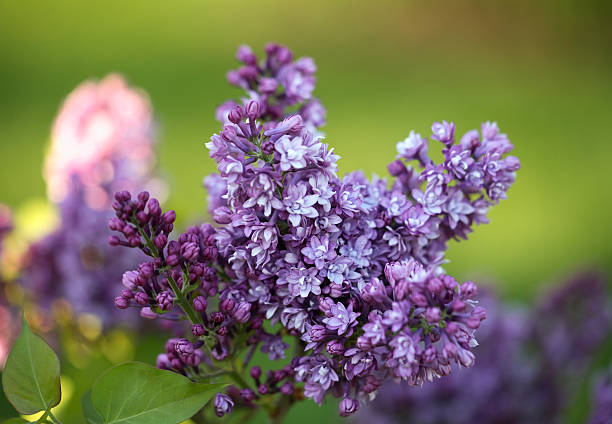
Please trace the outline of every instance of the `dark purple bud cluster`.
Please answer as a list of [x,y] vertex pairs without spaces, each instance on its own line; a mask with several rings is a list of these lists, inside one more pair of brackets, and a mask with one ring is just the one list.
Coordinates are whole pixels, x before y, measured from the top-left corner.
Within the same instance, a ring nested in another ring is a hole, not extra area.
[[[113,206],[117,216],[109,221],[109,229],[122,234],[110,236],[110,244],[138,248],[151,259],[138,265],[136,270],[125,272],[123,278],[125,288],[114,301],[119,308],[139,307],[143,316],[154,318],[158,316],[163,316],[170,319],[177,319],[177,313],[185,312],[193,324],[199,324],[203,327],[193,330],[203,334],[206,329],[217,329],[229,312],[226,308],[219,319],[212,314],[207,315],[207,298],[217,294],[219,287],[219,279],[213,264],[217,258],[217,248],[214,236],[215,230],[209,225],[205,224],[198,227],[191,227],[176,240],[169,240],[176,217],[174,211],[162,212],[158,201],[142,191],[135,200],[126,192],[121,192],[116,194]],[[180,311],[173,312],[175,306],[181,306]],[[242,310],[241,319],[246,315]]]

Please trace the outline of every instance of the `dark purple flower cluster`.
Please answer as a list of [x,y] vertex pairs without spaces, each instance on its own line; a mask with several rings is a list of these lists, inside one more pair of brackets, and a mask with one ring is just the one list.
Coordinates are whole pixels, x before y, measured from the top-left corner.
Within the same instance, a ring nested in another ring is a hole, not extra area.
[[612,422],[612,372],[608,371],[607,375],[600,379],[595,389],[593,402],[591,406],[592,408],[592,414],[589,423],[592,424],[607,424]]
[[121,321],[112,305],[114,294],[112,288],[119,285],[112,283],[121,281],[122,271],[143,258],[138,252],[119,252],[100,240],[106,240],[108,230],[103,223],[109,219],[109,213],[91,209],[85,204],[84,192],[75,188],[69,196],[63,200],[60,206],[60,223],[58,228],[48,235],[30,245],[24,257],[19,278],[20,283],[28,289],[29,297],[37,306],[47,310],[59,299],[67,300],[76,314],[94,314],[107,326]]
[[[601,334],[609,334],[612,323],[604,280],[597,273],[585,273],[577,276],[545,296],[532,311],[502,305],[489,295],[479,300],[487,309],[487,319],[478,332],[480,345],[474,350],[478,360],[473,368],[454,371],[449,377],[418,389],[405,385],[387,384],[382,387],[373,403],[360,411],[356,421],[366,423],[417,423],[421,424],[462,423],[561,423],[576,389],[584,384],[585,366],[593,362],[595,353],[603,346],[605,339]],[[608,422],[612,404],[609,386],[602,384],[596,403],[594,422]]]
[[[453,123],[434,123],[432,138],[442,143],[445,161],[437,166],[427,155],[427,140],[413,133],[397,146],[399,158],[388,167],[395,179],[391,187],[382,179],[368,180],[360,171],[338,178],[337,156],[316,129],[324,123],[324,109],[312,96],[315,66],[310,58],[294,60],[286,47],[270,44],[260,62],[248,47],[240,47],[237,58],[246,65],[228,75],[230,82],[245,89],[248,96],[241,102],[225,102],[216,113],[225,126],[206,143],[220,173],[206,178],[211,215],[219,228],[206,225],[190,229],[175,241],[168,241],[175,215],[161,212],[157,202],[142,192],[135,201],[126,193],[118,193],[114,207],[118,215],[109,225],[124,236],[111,238],[111,244],[138,247],[153,259],[126,274],[127,288],[115,302],[121,308],[139,305],[144,315],[172,317],[178,305],[192,323],[192,337],[170,342],[158,365],[192,376],[225,369],[222,362],[248,347],[247,359],[258,346],[273,361],[284,357],[289,346],[283,338],[292,337],[305,352],[292,359],[291,366],[270,372],[264,384],[256,380],[257,396],[279,393],[295,397],[294,383],[303,383],[303,395],[320,403],[328,393],[341,398],[340,415],[347,416],[358,410],[360,398],[371,396],[388,377],[416,385],[450,373],[453,363],[469,368],[474,362],[475,331],[485,317],[485,310],[475,303],[476,286],[471,282],[460,284],[441,269],[448,239],[465,238],[473,225],[485,222],[487,209],[505,196],[520,162],[507,154],[513,147],[495,124],[483,124],[481,136],[473,130],[455,144]],[[218,415],[232,408],[222,395],[214,403]],[[249,403],[250,394],[237,396],[227,391],[233,402]],[[240,392],[251,387],[234,376]]]
[[605,340],[609,338],[612,331],[612,306],[609,299],[605,276],[595,271],[579,273],[558,288],[552,290],[539,302],[534,311],[533,324],[534,338],[540,341],[542,351],[546,358],[547,365],[555,372],[559,370],[581,373],[585,365],[591,360],[593,353],[597,351]]
[[6,206],[0,203],[0,259],[2,256],[2,251],[4,238],[12,231],[13,227],[12,215],[11,210]]
[[174,225],[175,215],[173,211],[162,212],[156,199],[150,199],[148,193],[142,191],[135,200],[126,192],[116,193],[114,207],[117,216],[109,221],[109,228],[121,234],[110,236],[110,245],[137,248],[150,258],[134,270],[126,272],[123,277],[124,290],[115,299],[115,305],[122,310],[131,307],[139,308],[141,316],[149,319],[162,318],[172,320],[187,319],[191,324],[191,331],[186,337],[169,339],[165,347],[166,352],[157,357],[157,368],[179,372],[195,380],[208,380],[215,377],[227,375],[237,384],[228,388],[228,394],[218,394],[214,403],[214,411],[219,417],[229,413],[236,403],[248,408],[255,408],[254,399],[279,394],[293,396],[295,371],[290,365],[274,371],[270,370],[264,380],[259,366],[250,369],[252,383],[248,383],[235,368],[235,359],[247,349],[243,372],[258,345],[273,360],[285,358],[285,350],[290,346],[281,339],[282,331],[267,332],[263,325],[264,318],[247,299],[241,297],[239,291],[224,272],[217,269],[219,261],[214,228],[207,224],[190,228],[175,240],[168,240]]

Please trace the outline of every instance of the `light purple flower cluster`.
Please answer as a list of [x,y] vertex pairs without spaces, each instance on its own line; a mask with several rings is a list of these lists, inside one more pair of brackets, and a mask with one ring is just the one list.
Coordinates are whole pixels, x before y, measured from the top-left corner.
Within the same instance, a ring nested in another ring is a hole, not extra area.
[[[233,290],[271,321],[279,322],[294,335],[300,335],[314,356],[303,359],[314,368],[320,365],[316,358],[323,350],[334,365],[330,370],[335,379],[306,381],[307,395],[318,401],[335,384],[341,385],[346,397],[376,389],[372,382],[390,375],[416,384],[448,373],[453,360],[470,367],[474,359],[469,346],[474,343],[473,332],[484,317],[483,308],[475,307],[471,299],[476,290],[472,282],[461,285],[438,269],[450,238],[465,237],[474,223],[486,222],[486,209],[504,196],[519,166],[517,158],[503,155],[513,148],[504,134],[500,134],[495,124],[483,124],[481,138],[476,131],[466,134],[457,145],[454,141],[454,124],[433,124],[433,138],[443,143],[445,162],[436,166],[427,155],[427,140],[414,133],[398,145],[398,159],[389,166],[396,180],[389,190],[384,180],[369,181],[360,173],[352,173],[341,179],[337,177],[337,156],[307,124],[302,116],[286,111],[270,116],[256,95],[242,105],[233,105],[222,132],[213,136],[207,145],[221,175],[209,180],[211,192],[224,194],[212,200],[214,220],[221,225],[217,237],[221,259],[226,261],[224,268],[233,283]],[[424,168],[420,173],[403,161],[417,160]],[[262,63],[276,63],[268,57]]]
[[[157,202],[143,192],[133,201],[128,193],[117,193],[114,206],[118,217],[110,222],[110,228],[124,235],[111,237],[111,244],[139,247],[153,259],[126,274],[127,288],[115,301],[118,307],[140,306],[144,315],[172,317],[176,310],[183,311],[192,323],[192,337],[170,343],[157,365],[194,377],[206,371],[221,372],[224,361],[248,345],[247,359],[258,346],[273,360],[285,357],[288,344],[282,339],[291,336],[305,352],[291,360],[291,366],[268,372],[265,382],[252,372],[257,395],[243,379],[235,379],[239,392],[227,391],[236,404],[249,405],[253,397],[279,393],[297,398],[299,392],[321,404],[326,394],[342,397],[339,415],[348,416],[359,409],[359,399],[373,394],[387,377],[418,385],[451,372],[453,362],[469,368],[474,362],[475,333],[486,313],[475,301],[476,287],[472,281],[460,284],[440,268],[448,239],[465,238],[473,225],[485,222],[488,208],[504,197],[520,165],[516,158],[504,155],[513,149],[506,136],[499,133],[496,124],[484,123],[481,136],[473,130],[455,144],[453,123],[434,123],[432,138],[443,144],[444,163],[436,165],[427,155],[427,140],[414,133],[398,145],[398,159],[388,167],[395,179],[390,188],[384,179],[368,180],[360,171],[338,178],[337,156],[317,130],[324,122],[324,109],[312,96],[315,66],[311,59],[303,58],[293,62],[288,48],[268,44],[265,58],[260,62],[248,47],[240,47],[237,57],[245,66],[228,74],[228,81],[245,89],[248,97],[239,102],[225,102],[216,113],[224,128],[206,144],[220,172],[207,178],[210,213],[219,228],[193,227],[175,241],[168,241],[174,215],[162,214]],[[218,397],[215,409],[227,412],[229,403]],[[408,163],[415,160],[420,170]]]
[[[561,423],[579,387],[583,386],[587,375],[585,368],[591,365],[606,341],[605,335],[610,334],[612,322],[609,311],[609,296],[605,289],[605,282],[599,274],[591,272],[580,274],[544,296],[531,311],[501,304],[489,295],[478,299],[487,308],[487,319],[478,332],[480,345],[474,350],[478,360],[473,368],[454,371],[449,377],[418,389],[407,385],[387,384],[381,388],[374,402],[361,410],[357,417],[358,423],[414,423],[422,424],[457,423]],[[604,381],[597,393],[593,423],[608,422],[612,412],[612,401],[609,384]]]
[[420,424],[522,423],[555,422],[551,417],[555,416],[558,394],[554,381],[549,382],[537,363],[529,359],[526,350],[530,334],[528,317],[524,310],[505,308],[489,294],[478,298],[487,310],[487,319],[478,331],[479,345],[474,351],[478,360],[473,368],[454,370],[448,377],[419,388],[401,384],[388,383],[381,388],[374,402],[364,407],[356,417],[356,422],[383,424],[403,423]]
[[[293,54],[287,47],[272,43],[265,46],[266,58],[260,63],[250,47],[244,45],[239,48],[236,57],[244,65],[238,69],[228,72],[227,77],[228,82],[245,90],[249,100],[255,100],[260,106],[259,118],[266,121],[279,121],[286,115],[288,110],[296,110],[306,125],[316,128],[325,124],[326,111],[318,100],[312,97],[312,93],[315,87],[315,79],[316,65],[310,57],[302,57],[293,62]],[[217,109],[217,118],[224,123],[230,123],[229,112],[239,103],[228,101]]]

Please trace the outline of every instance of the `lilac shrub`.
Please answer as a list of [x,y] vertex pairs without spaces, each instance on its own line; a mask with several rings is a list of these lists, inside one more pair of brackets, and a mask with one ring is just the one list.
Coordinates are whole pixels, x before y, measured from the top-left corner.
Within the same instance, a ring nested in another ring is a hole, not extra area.
[[559,287],[552,290],[539,301],[534,310],[533,324],[534,338],[540,341],[542,353],[546,358],[546,364],[554,373],[570,371],[575,374],[581,373],[591,360],[593,355],[609,337],[612,332],[612,305],[609,300],[607,285],[607,281],[604,275],[594,271],[589,271],[576,274]]
[[[356,419],[360,423],[416,423],[420,424],[465,423],[563,423],[576,388],[582,385],[586,375],[585,368],[592,364],[596,353],[602,348],[612,328],[609,299],[604,279],[596,272],[579,274],[543,296],[531,310],[521,309],[501,304],[489,295],[480,299],[487,309],[487,319],[479,331],[479,345],[475,350],[478,360],[473,368],[454,371],[449,377],[419,389],[405,385],[387,384],[381,388],[376,400],[361,410]],[[609,381],[604,380],[597,392],[594,407],[593,422],[606,422],[612,410]]]
[[16,320],[14,308],[10,305],[6,298],[6,284],[3,266],[4,265],[3,256],[4,239],[13,229],[13,222],[11,210],[6,206],[0,203],[0,370],[3,368],[16,332]]
[[[283,415],[288,405],[304,396],[320,404],[328,393],[341,398],[339,415],[347,416],[357,411],[364,399],[372,396],[385,379],[397,379],[416,386],[449,374],[454,363],[466,368],[474,364],[475,331],[485,317],[485,310],[473,299],[478,290],[473,282],[459,283],[441,269],[449,239],[465,239],[475,224],[485,223],[487,210],[502,199],[515,178],[519,160],[507,154],[513,147],[494,123],[484,123],[480,132],[470,131],[456,142],[454,123],[434,123],[432,139],[441,143],[444,161],[438,165],[427,156],[427,140],[414,132],[397,146],[397,159],[388,166],[394,180],[368,179],[360,171],[338,177],[338,156],[325,141],[319,129],[325,122],[325,109],[313,96],[315,64],[310,58],[296,59],[286,47],[270,44],[262,61],[247,47],[240,47],[237,56],[244,66],[227,74],[229,82],[245,90],[247,96],[239,102],[227,101],[216,112],[224,128],[206,143],[220,173],[208,176],[209,208],[216,227],[207,224],[193,227],[171,240],[175,213],[161,211],[158,201],[143,192],[133,199],[127,191],[115,194],[115,216],[108,225],[120,234],[111,236],[110,244],[141,249],[150,258],[123,276],[126,288],[115,301],[118,308],[139,307],[143,317],[187,318],[192,324],[190,336],[169,341],[157,365],[197,379],[226,372],[235,383],[226,394],[215,401],[215,412],[224,414],[239,406],[253,407],[280,393],[270,414]],[[288,340],[299,348],[288,365],[262,375],[258,368],[250,368],[251,380],[241,376],[256,348],[275,360],[290,358]],[[246,348],[244,367],[229,367]]]
[[606,375],[601,378],[596,387],[594,393],[594,398],[592,404],[592,414],[590,418],[589,424],[604,424],[612,422],[612,374],[609,370]]
[[0,203],[0,258],[2,257],[3,251],[3,246],[5,237],[12,231],[13,227],[13,223],[12,214],[10,208]]
[[113,307],[113,293],[119,287],[123,270],[144,257],[137,252],[118,252],[104,242],[108,230],[106,224],[112,215],[111,200],[114,193],[119,187],[159,190],[160,183],[153,173],[155,161],[155,143],[153,117],[150,103],[145,93],[127,86],[123,78],[117,75],[111,75],[98,82],[88,81],[77,87],[67,98],[54,123],[49,152],[46,158],[44,171],[49,198],[57,207],[60,219],[58,228],[30,246],[23,259],[20,281],[27,288],[33,301],[40,307],[47,309],[60,298],[68,300],[74,312],[94,314],[108,326],[117,322],[116,311]]
[[156,161],[155,144],[155,128],[151,106],[147,94],[141,90],[129,87],[121,75],[112,74],[99,81],[86,81],[74,89],[65,100],[54,122],[49,150],[45,159],[44,172],[49,200],[59,204],[70,195],[74,189],[82,191],[85,205],[95,210],[108,210],[112,200],[112,194],[121,189],[137,190],[152,187],[154,183],[152,177]]

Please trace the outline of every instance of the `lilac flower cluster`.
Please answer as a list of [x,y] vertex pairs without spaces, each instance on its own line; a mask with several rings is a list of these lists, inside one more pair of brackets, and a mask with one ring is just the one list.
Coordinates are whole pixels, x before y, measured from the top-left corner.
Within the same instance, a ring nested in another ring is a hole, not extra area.
[[555,415],[558,394],[554,382],[548,382],[536,363],[528,359],[526,348],[529,338],[529,320],[524,310],[504,308],[491,295],[479,299],[487,310],[487,319],[478,332],[479,344],[475,351],[478,360],[473,368],[456,370],[446,378],[419,388],[404,385],[386,384],[380,389],[375,401],[363,408],[356,417],[357,423],[405,423],[434,424],[451,423],[455,424],[472,423],[525,423],[556,422],[551,417]]
[[[224,270],[233,282],[232,290],[273,323],[279,322],[292,334],[301,336],[312,356],[303,358],[305,368],[315,369],[329,359],[331,377],[320,382],[312,371],[304,372],[306,395],[318,401],[337,384],[347,398],[375,390],[378,381],[389,375],[416,384],[448,373],[453,360],[469,367],[474,361],[469,344],[474,344],[473,333],[484,317],[483,308],[475,307],[471,299],[477,290],[472,282],[461,285],[438,269],[450,238],[465,237],[474,223],[486,222],[486,210],[504,196],[519,166],[517,158],[503,155],[513,148],[505,135],[499,133],[496,124],[483,124],[482,137],[473,131],[454,143],[454,124],[433,124],[433,138],[443,143],[445,162],[437,166],[427,155],[427,140],[414,133],[398,145],[398,159],[389,166],[396,179],[390,190],[384,180],[369,181],[360,173],[352,173],[341,179],[337,177],[337,157],[319,135],[312,132],[302,116],[285,111],[272,117],[266,113],[267,107],[254,98],[231,108],[222,132],[213,136],[207,145],[221,175],[210,180],[211,192],[224,194],[211,201],[215,221],[222,226],[216,235]],[[419,172],[404,163],[416,159],[424,169]],[[268,57],[262,63],[276,62]]]
[[60,205],[60,226],[51,233],[30,245],[22,260],[19,282],[28,289],[30,300],[44,310],[49,310],[57,300],[64,299],[68,301],[75,314],[95,314],[107,327],[122,321],[113,307],[114,289],[120,286],[123,270],[143,258],[137,251],[118,252],[106,243],[99,242],[107,238],[107,229],[103,222],[108,219],[108,213],[90,209],[85,204],[83,191],[75,189]]
[[13,223],[11,210],[6,206],[0,203],[0,258],[2,257],[3,247],[4,238],[12,231],[13,227]]
[[592,414],[590,418],[589,424],[604,424],[612,422],[612,373],[608,372],[603,378],[601,378],[596,387],[594,393],[594,401],[592,405]]
[[238,388],[216,398],[216,414],[227,413],[235,405],[249,405],[254,398],[280,393],[295,401],[302,395],[321,403],[327,393],[341,398],[340,415],[347,416],[359,410],[359,398],[371,397],[385,379],[394,378],[416,385],[449,374],[453,363],[469,368],[474,362],[475,333],[486,313],[474,300],[477,290],[474,282],[459,283],[441,269],[448,240],[465,238],[473,225],[485,222],[487,209],[504,197],[520,165],[516,158],[506,155],[513,147],[495,124],[484,123],[481,134],[471,131],[455,143],[453,123],[434,123],[432,139],[442,143],[445,162],[436,165],[427,154],[427,140],[414,133],[397,145],[398,157],[388,168],[395,179],[390,187],[384,179],[370,180],[357,171],[339,179],[336,153],[324,141],[318,129],[324,122],[325,110],[312,96],[315,66],[310,58],[293,61],[291,52],[283,46],[267,45],[265,58],[260,62],[248,47],[240,47],[237,57],[245,66],[227,75],[230,82],[245,89],[248,97],[239,102],[225,102],[216,112],[224,128],[206,144],[220,172],[207,178],[210,213],[218,227],[193,227],[173,241],[168,241],[175,215],[161,212],[158,202],[142,193],[133,201],[128,193],[117,193],[110,228],[123,236],[111,236],[111,244],[139,248],[151,258],[123,276],[126,288],[115,301],[119,308],[140,307],[142,316],[174,318],[181,314],[193,324],[191,337],[169,342],[157,365],[198,379],[202,374],[227,372],[225,360],[239,354],[246,340],[247,361],[258,347],[273,360],[285,358],[289,336],[305,351],[291,360],[291,366],[269,371],[265,381],[251,369],[256,391],[243,379],[231,373]]
[[[606,341],[602,335],[609,334],[612,323],[609,312],[609,299],[603,278],[598,273],[583,273],[575,277],[543,297],[532,310],[521,309],[501,304],[489,295],[479,299],[487,310],[487,319],[478,332],[480,345],[474,350],[478,360],[473,368],[455,371],[449,377],[419,389],[405,385],[387,384],[382,387],[374,402],[361,410],[357,417],[358,423],[474,423],[521,423],[562,422],[576,388],[582,386],[586,376],[585,367],[592,364],[596,354]],[[598,391],[593,422],[608,422],[612,404],[609,386],[603,383]]]
[[[293,62],[293,54],[287,47],[271,43],[266,46],[266,58],[260,62],[249,46],[241,46],[238,50],[236,57],[244,65],[238,69],[228,72],[227,79],[229,83],[245,90],[248,97],[244,100],[254,100],[260,105],[259,118],[266,121],[278,121],[285,117],[288,110],[294,110],[302,117],[304,124],[314,129],[325,124],[326,112],[318,99],[312,97],[312,93],[315,87],[315,78],[316,66],[312,58],[302,57]],[[229,119],[229,113],[238,103],[234,101],[227,101],[217,109],[217,119],[223,123],[232,123]]]
[[147,94],[128,85],[121,75],[111,74],[100,81],[86,81],[74,89],[66,99],[54,122],[49,152],[45,159],[44,172],[49,199],[60,204],[75,188],[83,191],[83,197],[87,206],[96,210],[106,210],[111,203],[114,192],[120,189],[149,189],[156,183],[152,176],[156,159],[153,112]]
[[45,162],[45,176],[50,200],[57,204],[60,218],[59,226],[51,233],[30,245],[23,259],[19,279],[20,283],[27,288],[31,299],[37,306],[47,309],[60,298],[68,300],[74,312],[94,314],[107,326],[117,323],[116,311],[113,307],[114,288],[119,287],[123,270],[144,258],[137,252],[118,252],[105,242],[108,229],[105,223],[112,217],[111,198],[118,187],[142,188],[160,186],[153,172],[155,158],[152,111],[146,94],[127,85],[123,78],[117,75],[110,75],[98,83],[89,81],[80,85],[69,95],[58,114],[53,127],[51,146]]
[[541,349],[546,358],[547,366],[557,373],[561,370],[565,372],[581,373],[592,358],[592,356],[609,337],[612,332],[612,305],[609,299],[607,285],[605,276],[595,271],[578,273],[559,287],[552,290],[541,299],[534,310],[533,325],[534,338],[540,341]]

